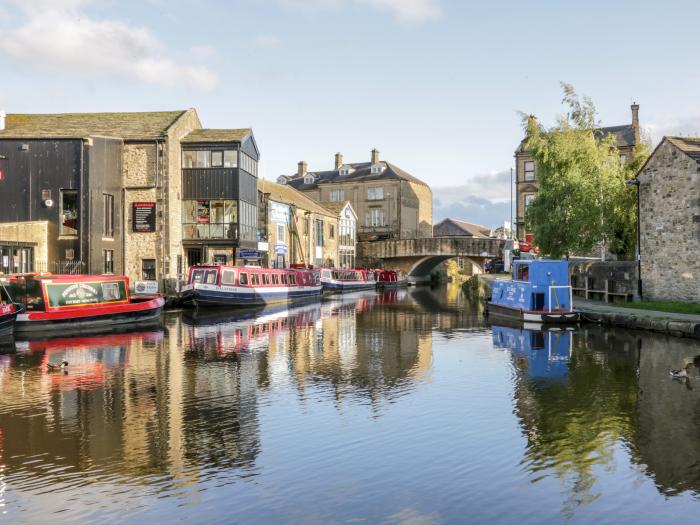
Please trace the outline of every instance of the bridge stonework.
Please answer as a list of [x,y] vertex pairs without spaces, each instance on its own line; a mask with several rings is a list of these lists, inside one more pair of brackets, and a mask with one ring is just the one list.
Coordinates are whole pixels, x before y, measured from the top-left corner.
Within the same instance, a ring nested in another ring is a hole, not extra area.
[[449,259],[457,257],[469,259],[482,268],[487,258],[502,258],[505,241],[498,239],[492,239],[461,237],[434,237],[430,238],[376,241],[357,242],[357,260],[359,265],[372,267],[396,268],[403,271],[412,281],[419,282],[429,280],[431,272],[441,263]]

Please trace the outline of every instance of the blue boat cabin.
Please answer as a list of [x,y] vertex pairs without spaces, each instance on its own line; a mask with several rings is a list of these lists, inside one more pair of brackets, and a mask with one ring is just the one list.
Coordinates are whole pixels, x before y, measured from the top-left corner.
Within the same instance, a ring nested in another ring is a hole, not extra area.
[[497,305],[527,311],[549,312],[554,311],[572,311],[572,296],[569,281],[568,262],[556,260],[518,260],[514,262],[513,280],[497,280],[493,282],[493,289],[491,302]]

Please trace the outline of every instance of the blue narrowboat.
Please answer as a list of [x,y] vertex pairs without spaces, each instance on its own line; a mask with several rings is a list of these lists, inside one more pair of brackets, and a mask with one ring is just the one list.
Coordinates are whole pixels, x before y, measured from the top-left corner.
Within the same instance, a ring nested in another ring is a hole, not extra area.
[[573,309],[572,289],[570,285],[567,261],[553,260],[519,260],[514,262],[512,280],[494,280],[491,300],[486,305],[488,315],[515,319],[521,321],[543,323],[567,323],[579,321],[579,313]]

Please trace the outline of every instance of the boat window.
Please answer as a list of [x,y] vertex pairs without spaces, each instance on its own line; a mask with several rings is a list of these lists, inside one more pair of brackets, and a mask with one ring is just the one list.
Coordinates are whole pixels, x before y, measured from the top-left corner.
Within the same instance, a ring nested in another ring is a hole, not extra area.
[[248,277],[247,273],[240,273],[239,276],[239,284],[242,286],[247,286],[248,284]]
[[319,284],[320,282],[320,276],[317,274],[316,274],[314,279],[316,284]]
[[222,284],[227,285],[234,285],[235,283],[235,272],[231,270],[224,270],[222,273]]
[[273,274],[272,277],[272,284],[277,285],[279,284],[279,275],[275,274]]
[[279,277],[281,277],[281,283],[285,285],[287,284],[287,275],[285,274],[283,274]]
[[323,277],[326,278],[330,278],[331,276],[331,271],[329,270],[323,270]]
[[529,281],[529,265],[518,265],[517,269],[517,273],[516,280],[521,281],[525,281],[525,282]]
[[296,276],[293,274],[292,273],[289,277],[289,284],[292,285],[296,285]]
[[262,274],[262,281],[263,285],[269,285],[270,283],[270,276],[267,274]]
[[259,286],[260,284],[259,274],[251,274],[251,284],[254,286]]
[[34,310],[43,311],[45,308],[41,283],[39,281],[31,280],[26,280],[25,297],[26,310]]
[[192,274],[191,283],[196,284],[198,284],[202,282],[204,274],[204,270],[194,270]]
[[207,270],[205,276],[205,284],[216,284],[217,276],[217,271],[215,270]]

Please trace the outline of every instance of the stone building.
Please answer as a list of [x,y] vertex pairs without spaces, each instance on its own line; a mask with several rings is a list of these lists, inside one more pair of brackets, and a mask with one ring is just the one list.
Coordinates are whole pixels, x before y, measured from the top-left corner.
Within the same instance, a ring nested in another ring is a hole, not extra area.
[[297,173],[293,175],[283,175],[278,178],[279,183],[288,185],[308,195],[315,200],[322,203],[349,201],[358,217],[357,240],[398,239],[406,239],[428,237],[432,237],[432,191],[425,183],[394,165],[379,158],[379,153],[376,149],[371,152],[370,162],[356,163],[345,163],[342,154],[336,154],[334,169],[326,171],[309,171],[306,161],[299,162]]
[[[525,210],[538,193],[539,185],[535,161],[525,147],[525,140],[522,140],[515,152],[515,183],[516,217],[514,225],[517,239],[525,239]],[[631,124],[598,128],[598,135],[603,136],[613,135],[623,163],[634,155],[634,149],[640,142],[639,107],[635,102],[631,107]]]
[[[0,127],[0,186],[6,206],[0,207],[0,245],[8,263],[0,271],[46,270],[91,273],[124,273],[133,279],[158,280],[177,277],[185,272],[187,264],[211,259],[214,255],[201,246],[198,235],[186,239],[184,199],[235,201],[237,211],[243,209],[241,201],[248,203],[247,224],[240,215],[229,214],[233,225],[221,228],[227,236],[213,240],[219,249],[223,243],[231,247],[229,263],[235,261],[235,250],[248,244],[255,248],[255,220],[257,216],[256,186],[258,153],[250,130],[203,130],[195,109],[175,111],[125,113],[9,114]],[[195,164],[192,168],[183,165],[183,149],[194,152]],[[190,256],[190,247],[183,246],[183,239],[196,246],[198,257]],[[250,233],[241,235],[247,225]],[[205,230],[203,221],[197,230]]]
[[637,175],[639,183],[641,275],[644,299],[700,302],[700,192],[700,138],[664,137]]
[[264,248],[263,261],[268,266],[283,267],[293,264],[309,264],[332,267],[338,265],[339,217],[337,212],[329,209],[300,192],[289,186],[258,179],[260,225],[259,232],[260,247]]
[[[488,238],[492,237],[492,232],[490,228],[484,226],[466,222],[458,219],[447,218],[433,226],[433,233],[435,237],[459,237],[482,238]],[[481,273],[480,267],[468,258],[457,257],[455,260],[460,271],[467,275],[472,275]]]

